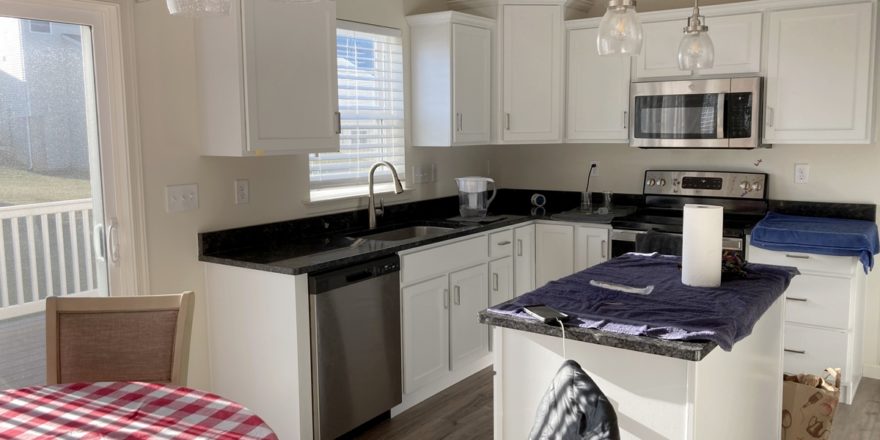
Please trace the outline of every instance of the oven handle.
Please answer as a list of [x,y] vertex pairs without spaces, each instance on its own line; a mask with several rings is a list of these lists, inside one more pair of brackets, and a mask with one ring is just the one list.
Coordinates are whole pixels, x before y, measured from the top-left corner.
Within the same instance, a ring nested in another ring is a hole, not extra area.
[[[611,235],[612,241],[630,242],[634,243],[638,235],[644,234],[648,231],[626,230],[612,230]],[[743,240],[738,238],[722,237],[722,250],[743,251]],[[682,237],[682,234],[670,233],[656,233],[659,234]]]
[[724,128],[725,120],[725,93],[719,93],[718,96],[716,114],[716,123],[717,139],[725,139],[725,132]]

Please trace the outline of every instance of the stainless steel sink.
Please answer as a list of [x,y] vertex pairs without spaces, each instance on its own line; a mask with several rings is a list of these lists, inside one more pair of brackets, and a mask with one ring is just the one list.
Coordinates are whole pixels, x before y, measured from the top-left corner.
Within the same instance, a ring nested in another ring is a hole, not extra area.
[[387,231],[361,235],[358,238],[370,240],[387,241],[401,241],[410,239],[441,235],[455,230],[455,228],[434,226],[409,226]]

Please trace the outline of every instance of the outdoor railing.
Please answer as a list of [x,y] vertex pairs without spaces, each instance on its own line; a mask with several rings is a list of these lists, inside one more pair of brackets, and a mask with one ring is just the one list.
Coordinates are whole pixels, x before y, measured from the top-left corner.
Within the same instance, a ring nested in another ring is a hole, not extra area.
[[92,250],[92,199],[0,207],[0,309],[11,308],[39,302],[49,296],[61,296],[92,293],[98,290],[96,263]]

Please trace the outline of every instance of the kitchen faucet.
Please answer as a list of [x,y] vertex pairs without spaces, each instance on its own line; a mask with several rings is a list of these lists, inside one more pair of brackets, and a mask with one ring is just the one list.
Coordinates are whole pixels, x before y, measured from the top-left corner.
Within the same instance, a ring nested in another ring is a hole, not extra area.
[[395,187],[394,194],[399,194],[403,192],[403,188],[399,179],[397,171],[391,163],[387,161],[380,161],[373,164],[369,172],[369,178],[368,182],[369,192],[368,215],[369,221],[369,229],[375,229],[377,225],[377,215],[382,215],[385,211],[381,206],[378,210],[375,203],[374,184],[374,174],[377,168],[384,165],[390,169]]

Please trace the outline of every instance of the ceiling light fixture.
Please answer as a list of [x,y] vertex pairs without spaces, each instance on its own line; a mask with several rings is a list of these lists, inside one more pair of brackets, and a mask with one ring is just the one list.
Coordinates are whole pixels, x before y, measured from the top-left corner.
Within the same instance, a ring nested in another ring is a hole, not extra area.
[[599,55],[636,55],[640,53],[643,39],[642,27],[636,13],[636,0],[609,0],[608,6],[600,24],[597,39],[597,47]]
[[174,16],[199,17],[209,17],[229,15],[231,4],[231,0],[166,0],[166,5],[170,14]]
[[710,68],[714,65],[714,46],[708,34],[708,26],[704,25],[705,17],[700,15],[698,4],[698,0],[694,0],[694,5],[693,14],[688,18],[687,25],[683,30],[685,34],[680,43],[677,56],[679,68],[682,70],[694,71],[694,70]]

